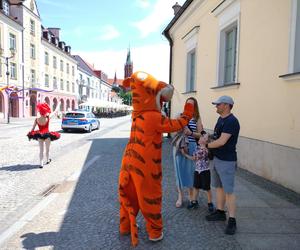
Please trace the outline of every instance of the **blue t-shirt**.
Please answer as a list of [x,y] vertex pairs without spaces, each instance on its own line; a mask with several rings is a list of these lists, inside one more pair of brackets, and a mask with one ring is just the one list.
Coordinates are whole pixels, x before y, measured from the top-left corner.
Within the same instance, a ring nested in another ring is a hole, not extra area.
[[221,160],[228,161],[237,161],[237,159],[236,146],[239,134],[240,127],[238,119],[232,114],[230,114],[230,115],[224,118],[220,117],[219,118],[216,125],[215,124],[214,135],[215,139],[217,139],[221,136],[222,132],[225,133],[231,134],[231,135],[228,141],[221,147],[213,149],[213,152],[215,156]]

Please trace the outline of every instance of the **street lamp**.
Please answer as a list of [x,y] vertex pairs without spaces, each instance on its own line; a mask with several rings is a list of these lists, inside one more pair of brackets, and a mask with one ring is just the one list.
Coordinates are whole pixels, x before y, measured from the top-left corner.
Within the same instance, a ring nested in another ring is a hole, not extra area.
[[[7,82],[7,89],[9,86],[9,73],[10,75],[9,70],[9,59],[13,58],[15,56],[15,52],[14,48],[10,48],[11,57],[10,55],[9,57],[3,56],[3,52],[4,52],[3,48],[0,48],[0,57],[4,59],[5,59],[6,70]],[[8,98],[7,121],[8,125],[10,122],[10,102],[11,102],[10,98],[10,94],[9,89],[7,92]]]

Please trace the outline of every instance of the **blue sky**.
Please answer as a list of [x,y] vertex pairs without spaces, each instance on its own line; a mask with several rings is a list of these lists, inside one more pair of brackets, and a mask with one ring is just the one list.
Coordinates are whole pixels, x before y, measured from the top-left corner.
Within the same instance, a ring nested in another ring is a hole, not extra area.
[[[161,34],[163,30],[173,17],[173,13],[172,6],[177,2],[174,0],[90,0],[86,1],[74,0],[37,0],[37,2],[43,26],[48,27],[57,27],[61,28],[61,40],[63,40],[72,47],[72,53],[81,55],[84,59],[95,65],[96,68],[102,70],[107,73],[111,79],[116,71],[118,78],[123,78],[124,74],[124,65],[128,48],[130,45],[134,66],[134,70],[143,70],[154,75],[158,79],[168,81],[168,74],[169,46],[165,37]],[[179,0],[178,3],[183,4],[185,0]]]

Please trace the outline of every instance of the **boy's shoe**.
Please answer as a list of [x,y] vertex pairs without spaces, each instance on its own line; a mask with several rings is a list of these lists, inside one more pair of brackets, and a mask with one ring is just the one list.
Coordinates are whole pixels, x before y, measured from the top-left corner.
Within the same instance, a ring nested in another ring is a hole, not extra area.
[[226,216],[225,211],[217,209],[217,210],[210,214],[206,216],[206,220],[209,221],[226,221]]
[[164,236],[163,231],[160,236],[157,238],[150,238],[149,236],[149,240],[153,242],[161,241],[162,240]]
[[208,212],[211,213],[215,211],[215,208],[213,203],[208,203]]
[[232,235],[234,235],[236,231],[237,228],[236,223],[236,222],[235,218],[231,217],[229,217],[227,226],[225,232],[225,234]]
[[197,209],[199,206],[199,204],[197,200],[193,201],[190,201],[189,206],[188,204],[187,209],[191,210],[192,209]]

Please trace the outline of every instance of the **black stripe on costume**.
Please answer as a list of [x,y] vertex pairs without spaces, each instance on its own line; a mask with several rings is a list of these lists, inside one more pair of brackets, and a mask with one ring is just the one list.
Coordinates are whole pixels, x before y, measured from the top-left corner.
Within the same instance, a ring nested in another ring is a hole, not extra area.
[[161,214],[159,213],[160,214],[156,214],[148,213],[147,216],[148,217],[154,220],[158,220],[161,219]]
[[129,144],[137,144],[142,146],[145,147],[145,143],[140,139],[136,137],[134,137],[129,140]]
[[161,149],[162,145],[162,143],[156,143],[152,142],[153,145],[155,149]]
[[129,156],[127,157],[132,157],[138,160],[143,163],[145,163],[145,161],[143,157],[136,151],[133,149],[127,149],[124,155],[125,157]]
[[162,198],[163,197],[160,197],[152,199],[144,197],[145,198],[143,198],[145,202],[151,205],[157,205],[161,204]]
[[136,173],[138,175],[142,177],[145,177],[143,172],[138,168],[130,164],[126,164],[121,167],[123,168],[127,171],[132,171]]
[[158,180],[162,177],[162,172],[161,172],[157,174],[153,174],[153,172],[151,175],[153,179]]
[[152,159],[152,161],[156,164],[160,164],[161,163],[161,159]]

